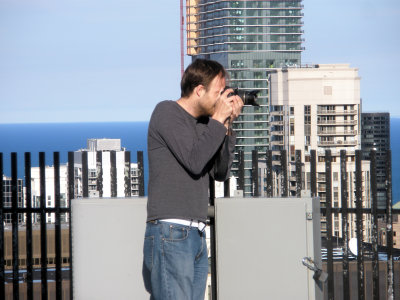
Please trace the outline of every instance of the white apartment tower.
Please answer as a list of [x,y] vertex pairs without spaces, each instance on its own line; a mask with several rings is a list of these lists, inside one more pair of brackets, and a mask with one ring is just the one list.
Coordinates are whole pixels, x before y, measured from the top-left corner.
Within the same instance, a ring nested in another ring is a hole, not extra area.
[[[87,149],[82,149],[74,152],[74,187],[75,195],[71,198],[80,198],[84,196],[83,175],[83,156],[86,156],[85,160],[87,165],[87,179],[88,183],[87,190],[88,192],[87,197],[125,197],[129,192],[127,189],[130,188],[130,195],[133,196],[139,196],[139,178],[138,163],[128,163],[126,159],[126,150],[122,148],[120,139],[89,139],[87,143]],[[54,166],[45,166],[46,202],[46,207],[55,207]],[[31,167],[31,174],[32,198],[32,207],[40,207],[40,167]],[[69,198],[68,191],[68,164],[60,164],[60,187],[61,207],[67,207]],[[46,222],[51,223],[55,223],[55,214],[47,214]],[[65,215],[61,215],[61,222],[68,221]],[[38,216],[35,215],[33,221],[38,222]],[[130,177],[130,185],[126,180]]]
[[124,197],[128,194],[126,180],[129,177],[127,173],[129,169],[131,177],[130,187],[132,196],[139,195],[139,182],[138,165],[135,163],[128,164],[126,157],[127,151],[121,147],[121,139],[88,139],[87,144],[87,149],[83,149],[75,152],[74,157],[75,183],[75,197],[83,197],[83,153],[87,153],[88,179],[88,197]]
[[[345,149],[347,153],[348,193],[348,207],[355,207],[355,150],[361,149],[361,116],[360,79],[357,68],[352,68],[347,64],[322,64],[304,68],[290,68],[280,69],[270,74],[270,126],[271,138],[270,147],[272,154],[274,168],[279,169],[280,161],[280,150],[286,150],[286,157],[289,182],[289,195],[295,195],[293,185],[295,166],[295,150],[301,150],[303,166],[303,188],[310,191],[310,150],[316,150],[317,158],[317,193],[320,198],[322,208],[326,203],[325,162],[325,150],[331,150],[332,158],[332,207],[341,207],[340,164],[340,151]],[[363,207],[370,207],[369,166],[369,161],[362,161],[363,191]],[[342,226],[340,217],[335,215],[332,225],[333,235],[340,236]],[[355,236],[355,217],[349,217],[350,236]],[[370,236],[370,220],[366,219],[364,225],[365,238]],[[280,184],[278,183],[274,191],[274,195],[280,195]],[[323,232],[326,227],[326,219],[322,216],[321,225]],[[274,171],[274,182],[279,182],[282,179]]]

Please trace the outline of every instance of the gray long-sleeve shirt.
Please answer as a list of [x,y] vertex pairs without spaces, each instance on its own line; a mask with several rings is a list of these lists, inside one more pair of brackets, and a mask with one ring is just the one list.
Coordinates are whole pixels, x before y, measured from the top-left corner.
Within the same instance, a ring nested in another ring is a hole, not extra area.
[[168,218],[191,219],[205,222],[207,217],[209,173],[217,180],[223,181],[228,177],[234,154],[235,137],[226,135],[227,130],[221,123],[208,117],[196,119],[187,112],[175,101],[163,101],[157,105],[152,115],[149,126],[148,135],[149,176],[147,217],[147,221]]

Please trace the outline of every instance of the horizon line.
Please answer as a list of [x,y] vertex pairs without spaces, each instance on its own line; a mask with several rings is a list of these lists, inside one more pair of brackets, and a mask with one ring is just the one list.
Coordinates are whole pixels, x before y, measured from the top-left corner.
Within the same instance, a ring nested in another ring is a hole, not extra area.
[[114,124],[121,123],[146,123],[150,122],[150,120],[142,121],[144,120],[140,121],[80,121],[72,122],[74,121],[58,122],[22,122],[4,123],[0,122],[0,126],[3,125],[42,125],[61,124],[90,124],[97,123],[95,124],[106,123],[116,123]]

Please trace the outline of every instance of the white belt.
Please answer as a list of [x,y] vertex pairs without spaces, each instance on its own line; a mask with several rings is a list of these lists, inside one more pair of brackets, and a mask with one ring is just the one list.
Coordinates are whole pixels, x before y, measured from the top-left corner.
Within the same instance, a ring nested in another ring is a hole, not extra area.
[[195,227],[202,231],[205,229],[206,225],[205,223],[201,222],[185,220],[186,219],[160,219],[159,221],[163,222],[167,222],[181,225]]

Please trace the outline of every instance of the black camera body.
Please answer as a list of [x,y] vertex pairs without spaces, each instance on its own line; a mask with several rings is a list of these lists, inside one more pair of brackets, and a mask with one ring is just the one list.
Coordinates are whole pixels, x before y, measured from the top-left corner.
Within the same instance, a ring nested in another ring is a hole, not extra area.
[[[258,106],[260,105],[256,102],[257,96],[257,94],[261,91],[257,90],[250,90],[252,91],[244,90],[240,90],[237,88],[235,88],[233,92],[228,95],[228,97],[235,95],[239,96],[242,100],[245,106],[246,105]],[[226,89],[232,88],[228,86],[224,88]]]

